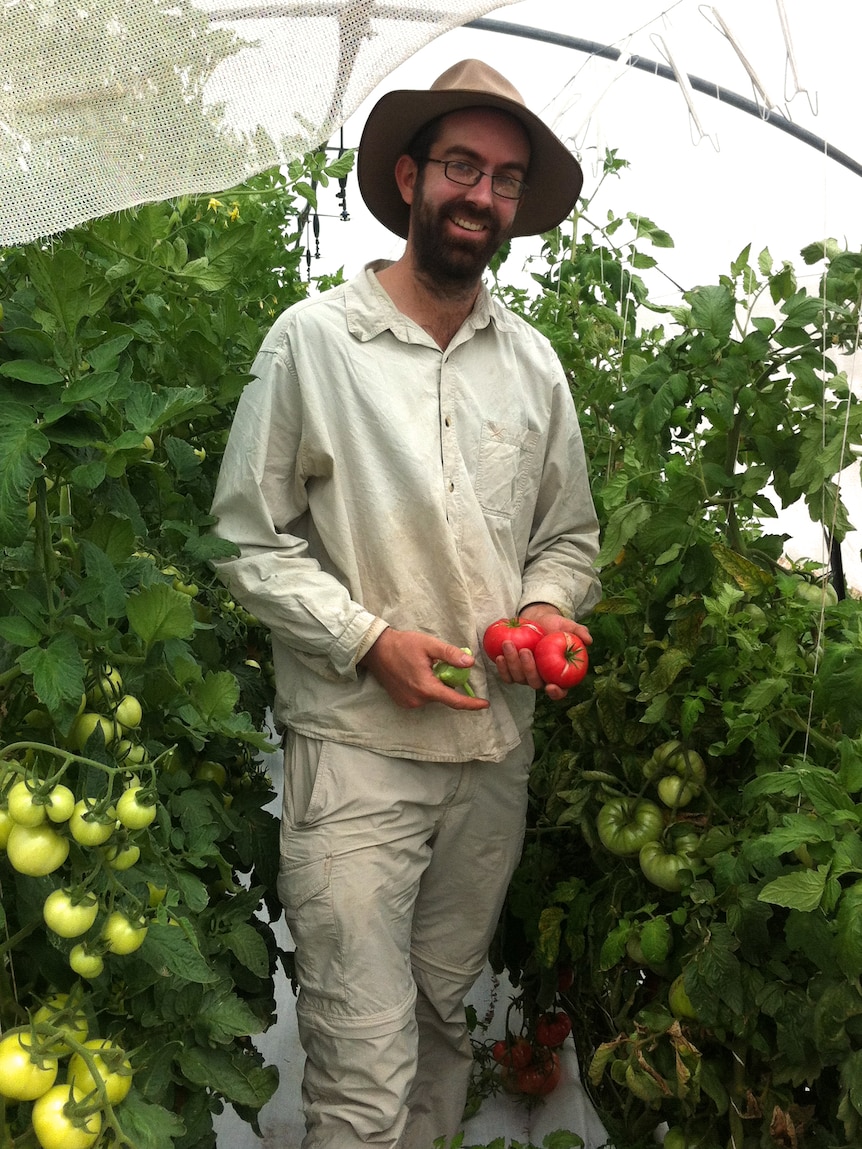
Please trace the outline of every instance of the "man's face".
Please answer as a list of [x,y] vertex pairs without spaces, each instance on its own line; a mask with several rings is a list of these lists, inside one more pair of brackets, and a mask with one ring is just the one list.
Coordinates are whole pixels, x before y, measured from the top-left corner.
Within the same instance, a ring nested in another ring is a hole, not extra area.
[[490,175],[508,175],[524,181],[527,172],[530,150],[526,132],[515,118],[497,110],[476,108],[452,113],[443,119],[437,140],[430,149],[429,158],[439,161],[463,160],[486,173],[474,188],[455,183],[446,177],[442,162],[423,164],[415,178],[408,242],[413,251],[416,267],[438,283],[470,283],[479,279],[496,251],[508,237],[515,219],[519,200],[503,198],[492,191]]

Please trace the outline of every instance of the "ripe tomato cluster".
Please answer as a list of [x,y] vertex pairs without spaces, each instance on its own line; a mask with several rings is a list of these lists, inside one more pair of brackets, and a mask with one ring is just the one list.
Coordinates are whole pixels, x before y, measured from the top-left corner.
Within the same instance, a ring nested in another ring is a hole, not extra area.
[[567,631],[547,631],[537,622],[517,617],[500,619],[490,624],[483,635],[483,650],[493,661],[502,655],[503,642],[511,642],[517,650],[532,650],[538,672],[544,682],[568,689],[579,684],[587,673],[589,662],[586,646],[578,636]]
[[562,1072],[559,1050],[571,1031],[571,1022],[568,1014],[561,1010],[541,1014],[535,1024],[532,1041],[524,1035],[514,1036],[510,1034],[494,1043],[491,1052],[494,1062],[498,1065],[503,1087],[509,1092],[530,1097],[542,1097],[551,1093],[559,1084]]

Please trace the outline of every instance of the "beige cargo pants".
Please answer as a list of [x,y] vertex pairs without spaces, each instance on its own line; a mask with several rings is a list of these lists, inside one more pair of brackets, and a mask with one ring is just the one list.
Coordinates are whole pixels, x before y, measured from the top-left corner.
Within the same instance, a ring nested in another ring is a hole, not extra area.
[[298,981],[297,1021],[306,1059],[302,1093],[308,1130],[301,1149],[348,1149],[369,1144],[386,1149],[430,1149],[436,1137],[453,1137],[460,1125],[471,1065],[471,1050],[463,1000],[483,968],[510,877],[521,851],[532,744],[529,738],[501,763],[473,762],[457,764],[412,761],[289,734],[286,745],[279,893],[295,945]]

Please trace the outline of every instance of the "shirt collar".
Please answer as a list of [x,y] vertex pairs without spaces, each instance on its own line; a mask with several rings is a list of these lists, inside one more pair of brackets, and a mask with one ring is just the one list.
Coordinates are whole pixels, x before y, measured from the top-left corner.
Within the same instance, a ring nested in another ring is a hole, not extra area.
[[[433,342],[416,324],[396,308],[390,297],[377,280],[376,272],[389,265],[392,261],[380,260],[369,263],[347,285],[346,297],[347,323],[349,332],[362,342],[370,340],[387,330],[391,330],[395,337],[405,343],[420,343]],[[470,338],[477,330],[487,327],[492,320],[501,331],[513,331],[515,326],[512,316],[491,294],[483,282],[473,309],[461,329],[463,338]]]

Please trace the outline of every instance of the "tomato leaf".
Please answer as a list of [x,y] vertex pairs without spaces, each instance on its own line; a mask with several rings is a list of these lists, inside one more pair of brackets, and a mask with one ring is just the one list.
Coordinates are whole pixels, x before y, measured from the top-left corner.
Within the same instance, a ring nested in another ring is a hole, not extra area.
[[130,625],[149,647],[154,641],[175,638],[190,638],[194,630],[194,616],[189,596],[165,584],[158,583],[127,598],[126,610]]
[[18,663],[22,670],[32,675],[35,692],[50,712],[60,710],[64,704],[73,704],[77,709],[84,691],[84,664],[72,635],[62,634],[50,640],[45,647],[34,647],[19,656]]
[[164,1107],[146,1102],[134,1088],[116,1109],[114,1115],[128,1143],[134,1145],[139,1149],[165,1149],[168,1144],[183,1135],[185,1127],[179,1116]]
[[819,907],[824,894],[826,885],[826,872],[819,870],[806,870],[801,872],[783,875],[767,883],[758,895],[760,900],[771,904],[804,911],[811,911]]
[[187,981],[202,984],[214,983],[220,976],[213,970],[182,928],[154,922],[149,927],[146,937],[138,953],[141,958],[155,970],[163,975],[170,972]]

